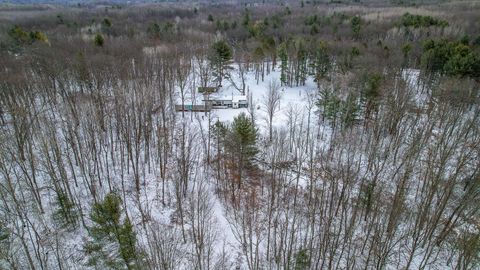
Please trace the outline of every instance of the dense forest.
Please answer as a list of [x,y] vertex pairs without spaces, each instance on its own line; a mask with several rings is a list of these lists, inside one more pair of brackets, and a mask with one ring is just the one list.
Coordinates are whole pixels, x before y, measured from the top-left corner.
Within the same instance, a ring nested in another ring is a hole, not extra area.
[[286,1],[187,1],[155,3],[114,1],[56,4],[0,4],[0,269],[295,269],[479,269],[480,259],[480,1],[344,1]]

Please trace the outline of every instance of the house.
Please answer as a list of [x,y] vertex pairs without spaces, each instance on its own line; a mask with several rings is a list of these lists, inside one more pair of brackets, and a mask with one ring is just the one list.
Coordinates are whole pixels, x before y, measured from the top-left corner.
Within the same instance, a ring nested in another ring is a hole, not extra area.
[[232,107],[235,108],[247,108],[248,106],[247,97],[243,95],[239,95],[237,96],[233,96],[232,99]]
[[205,104],[209,104],[213,107],[211,108],[232,108],[232,101],[231,99],[217,98],[212,98],[204,100],[203,100]]
[[247,108],[248,104],[246,96],[241,95],[243,96],[232,96],[231,98],[223,97],[211,97],[204,96],[204,98],[203,102],[209,105],[213,108],[211,109],[228,108]]

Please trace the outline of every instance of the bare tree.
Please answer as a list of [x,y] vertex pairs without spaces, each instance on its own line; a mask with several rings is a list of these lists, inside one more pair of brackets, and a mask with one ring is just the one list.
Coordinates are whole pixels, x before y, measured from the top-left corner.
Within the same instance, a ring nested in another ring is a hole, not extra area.
[[273,80],[271,80],[268,86],[268,90],[266,94],[263,98],[263,103],[265,107],[265,110],[267,114],[267,121],[269,132],[269,141],[273,140],[272,139],[273,125],[273,119],[275,115],[275,113],[279,110],[280,106],[281,96],[280,89],[280,85],[277,81]]

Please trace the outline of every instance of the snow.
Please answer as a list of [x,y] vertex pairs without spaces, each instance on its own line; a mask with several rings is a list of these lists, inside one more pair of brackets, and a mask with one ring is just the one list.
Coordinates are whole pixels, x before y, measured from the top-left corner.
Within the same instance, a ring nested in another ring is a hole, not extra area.
[[[269,89],[269,85],[273,82],[280,84],[280,70],[277,69],[266,75],[263,81],[257,81],[253,70],[245,74],[245,95],[235,88],[233,84],[227,80],[224,80],[223,85],[217,92],[209,95],[208,100],[232,100],[233,103],[245,100],[249,103],[247,108],[215,108],[210,111],[211,124],[217,121],[231,123],[235,117],[242,113],[250,116],[253,111],[260,134],[264,135],[268,134],[267,116],[265,101]],[[304,85],[291,87],[285,86],[281,86],[279,90],[281,96],[280,103],[274,115],[272,125],[274,129],[285,129],[288,118],[288,113],[293,110],[304,113],[302,115],[306,117],[306,109],[314,107],[315,96],[317,92],[317,85],[310,76],[306,81]],[[232,256],[241,256],[239,252],[241,248],[239,241],[235,235],[234,229],[226,216],[226,210],[218,196],[213,196],[213,213],[217,228],[217,239],[214,250],[217,256],[221,256],[222,252],[226,252],[230,257],[230,264],[236,259]],[[191,91],[197,91],[197,87],[190,87],[189,92],[184,95],[185,99],[185,104],[204,104],[202,101],[208,99],[199,92],[192,93]],[[208,113],[204,112],[189,112],[185,114],[185,118],[198,119],[200,124],[205,131],[208,127]],[[213,179],[207,184],[211,194],[216,194]],[[234,75],[238,74],[234,69],[231,73],[236,85],[240,85],[240,79]],[[300,181],[300,186],[305,186],[306,182],[302,175]],[[177,95],[177,103],[181,102],[181,96]],[[182,117],[182,112],[177,112],[178,117]],[[239,261],[246,261],[243,257]],[[306,118],[299,121],[307,121]]]
[[[250,103],[248,108],[215,108],[210,112],[176,112],[177,122],[176,129],[187,131],[187,136],[194,136],[195,152],[193,167],[202,172],[194,171],[188,180],[190,184],[185,204],[186,213],[192,210],[187,205],[196,199],[197,184],[201,183],[207,195],[210,209],[209,218],[211,233],[215,234],[212,246],[214,261],[227,254],[229,265],[237,264],[238,269],[245,269],[246,258],[242,254],[243,249],[238,236],[238,229],[229,216],[230,207],[217,193],[215,179],[211,168],[207,165],[201,169],[205,153],[202,148],[200,136],[205,136],[208,125],[218,121],[231,123],[235,117],[242,113],[253,115],[260,134],[259,147],[265,147],[258,159],[259,166],[267,173],[273,169],[269,167],[268,158],[270,149],[266,140],[268,133],[268,125],[265,101],[272,81],[280,84],[280,73],[278,69],[266,74],[264,80],[256,80],[254,71],[247,72],[245,76],[245,95],[233,85],[240,86],[240,79],[237,72],[231,71],[235,84],[226,79],[218,92],[210,95],[209,99],[223,99],[237,102],[246,100]],[[179,241],[178,247],[185,256],[191,256],[194,245],[187,235],[187,241],[181,240],[178,217],[175,192],[173,183],[178,170],[175,157],[171,157],[167,175],[163,180],[159,175],[158,167],[146,170],[146,161],[140,158],[144,169],[139,173],[142,180],[140,197],[136,194],[132,171],[119,173],[121,164],[114,165],[108,157],[100,156],[100,162],[109,163],[112,170],[110,180],[116,184],[117,193],[120,182],[125,182],[125,207],[135,226],[139,245],[147,248],[152,233],[175,235]],[[315,115],[317,95],[317,85],[310,76],[303,85],[291,87],[282,85],[279,90],[281,98],[280,103],[273,117],[274,130],[283,131],[293,128],[286,125],[295,125],[295,130],[298,141],[289,141],[289,151],[285,151],[285,156],[277,157],[278,161],[288,163],[282,185],[295,188],[295,194],[303,194],[314,180],[305,173],[309,151],[327,153],[333,136],[333,130],[327,122],[321,122]],[[323,159],[314,161],[313,167],[319,166],[330,167],[341,166],[348,168],[349,164],[355,159],[359,167],[358,174],[370,179],[372,171],[367,169],[368,157],[360,149],[365,143],[355,140],[359,135],[353,131],[349,137],[345,135],[339,139],[351,140],[356,148],[351,151],[333,151],[336,156],[319,154]],[[419,107],[428,101],[428,95],[419,91],[419,70],[405,70],[403,76],[404,80],[415,95],[415,101]],[[87,230],[79,229],[62,244],[80,255],[75,257],[80,261],[82,254],[82,244],[88,235]],[[183,96],[185,104],[203,104],[204,95],[198,93],[194,83],[194,78],[190,78],[190,84]],[[305,224],[296,224],[295,218],[286,211],[277,213],[280,221],[288,226],[298,226],[299,235],[307,233],[304,229]],[[84,213],[88,213],[92,202],[87,187],[81,184],[76,192],[84,208]],[[418,249],[413,259],[412,267],[417,268],[421,265],[420,259],[425,250]],[[191,269],[189,257],[179,258],[178,269]],[[365,235],[359,225],[354,232],[356,239],[363,239]],[[188,235],[193,226],[190,221],[186,220],[183,227]],[[352,197],[357,195],[359,191],[353,187],[348,192]],[[176,102],[181,102],[181,95],[178,90],[175,98]],[[386,194],[393,185],[393,180],[389,185],[385,184]],[[260,257],[266,248],[260,244]],[[143,213],[145,217],[147,226],[142,226]],[[382,174],[389,175],[389,169],[385,169]],[[309,132],[310,136],[305,136],[308,123]],[[103,194],[107,191],[105,186],[99,193]],[[337,188],[343,188],[343,183],[339,182]],[[172,149],[173,156],[180,150]],[[174,140],[172,148],[179,147]],[[165,192],[165,201],[162,201],[162,192]],[[277,142],[278,147],[288,147]],[[407,201],[416,202],[414,197]],[[62,142],[60,133],[57,139]],[[326,189],[331,184],[325,183]],[[307,144],[314,140],[312,146]],[[383,147],[388,145],[386,140]],[[43,178],[48,179],[47,174]]]
[[244,95],[236,95],[232,97],[232,102],[237,102],[237,103],[241,101],[246,101],[247,99],[248,98]]
[[[235,102],[246,99],[249,107],[252,106],[257,119],[260,120],[256,124],[260,126],[264,132],[268,129],[266,121],[267,117],[266,108],[264,104],[270,82],[275,81],[280,85],[280,71],[278,68],[266,75],[263,81],[257,81],[255,77],[255,72],[252,70],[246,73],[245,78],[245,83],[246,95],[241,95],[242,93],[233,86],[228,80],[224,80],[223,85],[217,92],[210,95],[209,100],[215,99],[224,100],[231,100]],[[273,128],[282,128],[288,119],[288,111],[292,109],[304,109],[312,105],[312,98],[316,93],[317,86],[312,77],[308,77],[304,85],[291,87],[283,86],[280,88],[281,98],[279,107],[273,118]],[[241,113],[249,114],[251,109],[247,108],[213,108],[211,114],[213,121],[230,122]],[[204,96],[199,93],[190,93],[186,94],[185,104],[203,104]],[[203,112],[190,112],[201,117],[203,124],[207,127],[208,119]],[[239,81],[239,77],[235,77],[236,71],[232,71],[233,76],[232,80]],[[181,102],[179,94],[176,101]],[[251,100],[248,98],[251,94]],[[192,91],[193,87],[189,90]]]

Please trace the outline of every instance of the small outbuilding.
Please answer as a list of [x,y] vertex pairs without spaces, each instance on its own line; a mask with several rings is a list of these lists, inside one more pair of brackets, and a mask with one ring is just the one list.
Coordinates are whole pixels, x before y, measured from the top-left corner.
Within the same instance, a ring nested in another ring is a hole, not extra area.
[[207,94],[216,93],[218,91],[219,87],[198,87],[198,92],[203,94]]

